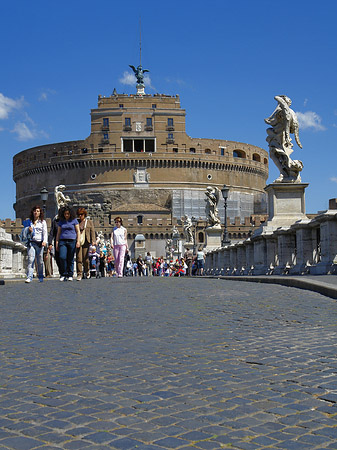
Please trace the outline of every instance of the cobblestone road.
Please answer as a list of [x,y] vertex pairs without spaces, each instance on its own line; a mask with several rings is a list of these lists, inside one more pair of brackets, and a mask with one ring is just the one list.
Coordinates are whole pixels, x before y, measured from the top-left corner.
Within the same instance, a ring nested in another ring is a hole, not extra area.
[[337,331],[337,305],[335,300],[311,292],[280,286],[211,279],[136,278],[106,279],[67,283],[51,280],[40,284],[8,283],[0,288],[1,327],[0,340],[0,449],[147,449],[292,449],[337,449],[337,364],[336,353]]

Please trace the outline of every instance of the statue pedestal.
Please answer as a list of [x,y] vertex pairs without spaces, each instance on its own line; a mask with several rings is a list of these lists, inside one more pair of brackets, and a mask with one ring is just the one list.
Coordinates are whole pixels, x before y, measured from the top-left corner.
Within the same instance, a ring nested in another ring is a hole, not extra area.
[[305,190],[309,183],[272,183],[264,188],[268,195],[268,211],[269,215],[267,227],[276,228],[289,226],[300,220],[304,220],[307,219],[305,212]]
[[221,247],[221,242],[222,232],[221,227],[209,227],[205,229],[206,237],[206,246],[205,250],[208,251]]
[[145,95],[145,85],[143,84],[137,84],[137,94],[138,96],[142,96]]

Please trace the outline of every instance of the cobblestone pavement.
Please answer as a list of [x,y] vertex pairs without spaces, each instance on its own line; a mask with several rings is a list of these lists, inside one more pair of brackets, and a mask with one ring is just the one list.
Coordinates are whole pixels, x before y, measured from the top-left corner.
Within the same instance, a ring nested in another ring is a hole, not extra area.
[[336,377],[337,301],[315,293],[282,286],[212,279],[154,278],[138,278],[108,279],[61,283],[57,280],[49,280],[41,284],[8,283],[0,288],[1,325],[0,338],[0,449],[30,450],[35,449],[190,449],[337,449],[337,381]]

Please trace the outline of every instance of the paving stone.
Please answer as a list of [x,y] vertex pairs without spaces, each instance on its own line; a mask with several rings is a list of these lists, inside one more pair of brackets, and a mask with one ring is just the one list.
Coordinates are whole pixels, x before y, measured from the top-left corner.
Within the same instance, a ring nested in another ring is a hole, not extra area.
[[2,445],[11,449],[20,450],[29,450],[35,448],[44,444],[43,442],[37,440],[24,437],[14,437],[10,438],[6,438],[0,441],[1,445]]
[[178,438],[173,437],[169,437],[155,441],[154,444],[156,444],[165,448],[178,448],[183,446],[184,445],[188,444],[188,441]]
[[[322,439],[326,439],[326,447],[334,445],[337,410],[337,392],[335,351],[337,340],[335,329],[336,304],[334,300],[315,293],[279,286],[210,279],[163,279],[124,279],[112,286],[112,279],[90,280],[81,286],[61,285],[54,279],[28,290],[23,283],[7,283],[2,292],[2,319],[5,327],[0,330],[1,385],[0,390],[0,446],[6,447],[5,439],[24,445],[37,441],[41,448],[86,448],[96,450],[107,448],[153,449],[168,448],[188,448],[215,449],[230,445],[234,448],[251,450],[267,443],[276,448],[299,448],[324,445]],[[164,440],[168,446],[157,443]]]

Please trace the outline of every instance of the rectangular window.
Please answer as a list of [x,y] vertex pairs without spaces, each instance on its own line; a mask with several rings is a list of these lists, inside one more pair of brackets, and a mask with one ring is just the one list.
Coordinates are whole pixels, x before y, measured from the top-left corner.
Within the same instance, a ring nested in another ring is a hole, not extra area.
[[155,139],[151,138],[147,139],[123,139],[122,142],[122,151],[125,152],[145,152],[152,153],[156,151],[155,143]]
[[224,148],[220,148],[221,154],[221,156],[224,156],[225,154],[225,149]]
[[126,152],[133,152],[133,140],[131,139],[123,139],[123,151]]
[[123,104],[119,104],[119,107],[122,108],[125,106]]
[[135,139],[134,142],[134,151],[137,152],[144,152],[144,140],[142,139]]
[[173,127],[173,118],[168,118],[168,124],[167,122],[168,127]]
[[151,125],[152,127],[152,118],[146,118],[146,126],[150,127]]
[[104,133],[103,138],[104,140],[108,140],[109,138],[109,137],[108,133]]
[[169,140],[173,140],[173,133],[168,133],[168,138]]
[[156,104],[152,104],[152,109],[156,109],[157,107],[157,105]]
[[173,148],[173,152],[178,153],[178,148]]
[[149,139],[145,140],[145,152],[149,152],[151,153],[155,152],[154,140],[152,139]]
[[125,126],[131,126],[131,118],[125,118]]
[[103,118],[103,127],[105,128],[109,128],[109,118]]

